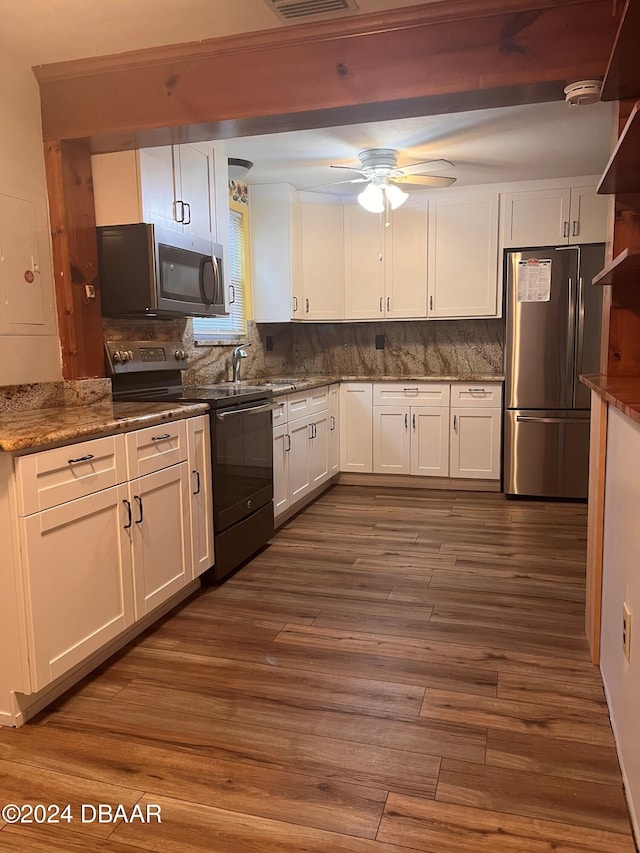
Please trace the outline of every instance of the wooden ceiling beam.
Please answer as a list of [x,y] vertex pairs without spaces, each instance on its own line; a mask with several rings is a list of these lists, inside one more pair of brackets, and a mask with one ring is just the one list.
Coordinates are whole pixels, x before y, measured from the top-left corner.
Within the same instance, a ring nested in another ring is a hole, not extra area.
[[180,137],[180,128],[218,129],[218,135],[230,135],[232,129],[256,133],[308,125],[312,120],[324,125],[333,116],[341,123],[349,123],[349,110],[354,109],[357,121],[388,118],[400,102],[432,112],[470,109],[476,95],[478,106],[549,100],[551,90],[562,98],[562,85],[572,80],[603,76],[617,24],[610,0],[537,0],[438,0],[422,6],[328,22],[283,28],[213,40],[38,67],[34,70],[40,84],[44,140],[102,137],[101,150],[135,145],[133,134],[157,134],[158,144]]

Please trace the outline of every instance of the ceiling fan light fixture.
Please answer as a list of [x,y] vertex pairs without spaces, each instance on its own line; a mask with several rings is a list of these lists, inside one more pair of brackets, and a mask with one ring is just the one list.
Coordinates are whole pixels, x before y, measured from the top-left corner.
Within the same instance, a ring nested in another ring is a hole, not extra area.
[[396,185],[392,184],[385,185],[386,196],[391,207],[394,210],[401,206],[409,198],[409,194]]
[[358,196],[358,202],[364,209],[372,213],[380,213],[384,212],[384,195],[381,187],[374,183],[370,183]]

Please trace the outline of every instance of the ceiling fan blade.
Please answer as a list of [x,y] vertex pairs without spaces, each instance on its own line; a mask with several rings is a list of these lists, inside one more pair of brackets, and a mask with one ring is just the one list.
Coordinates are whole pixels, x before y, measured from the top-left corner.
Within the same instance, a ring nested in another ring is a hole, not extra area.
[[343,169],[361,173],[362,174],[364,174],[362,170],[362,169],[359,168],[354,166],[355,167],[340,165],[330,165],[330,168],[337,169]]
[[455,168],[455,164],[443,159],[427,161],[406,166],[399,167],[401,172],[405,175],[421,174],[427,172],[432,172],[444,170],[450,168]]
[[313,186],[300,188],[301,191],[308,191],[325,187],[329,187],[333,186],[354,183],[352,184],[362,183],[366,183],[370,180],[366,177],[350,179],[341,181],[331,182]]
[[406,188],[439,187],[447,187],[455,183],[457,179],[452,177],[430,176],[423,176],[415,175],[408,177],[389,178],[389,180],[400,185],[401,187]]

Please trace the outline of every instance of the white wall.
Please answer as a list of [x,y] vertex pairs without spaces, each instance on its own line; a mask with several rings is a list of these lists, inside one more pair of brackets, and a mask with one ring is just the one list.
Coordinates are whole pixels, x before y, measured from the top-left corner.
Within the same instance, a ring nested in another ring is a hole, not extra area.
[[[640,801],[640,425],[630,420],[613,406],[609,406],[605,495],[601,659],[601,667],[636,836],[639,837]],[[622,648],[622,613],[625,600],[632,613],[631,658],[627,663]]]
[[[41,127],[39,94],[35,77],[23,58],[11,54],[4,46],[0,56],[0,385],[60,380],[61,376],[61,362],[59,341],[57,333]],[[23,266],[29,265],[32,253],[39,267],[32,284],[25,282]],[[18,258],[16,245],[25,241]],[[34,235],[25,240],[29,232]]]

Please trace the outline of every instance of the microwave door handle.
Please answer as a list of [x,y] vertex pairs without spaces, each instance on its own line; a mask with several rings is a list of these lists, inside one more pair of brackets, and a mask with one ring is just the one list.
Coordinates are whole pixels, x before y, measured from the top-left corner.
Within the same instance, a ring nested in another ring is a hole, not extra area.
[[215,282],[214,285],[214,292],[209,295],[206,293],[205,282],[205,272],[207,265],[211,264],[214,282],[217,280],[216,269],[213,257],[203,257],[200,262],[199,281],[200,293],[202,301],[205,306],[209,306],[214,304],[215,292]]
[[217,305],[224,305],[224,297],[220,265],[220,260],[214,255],[211,259],[214,275],[214,303]]

